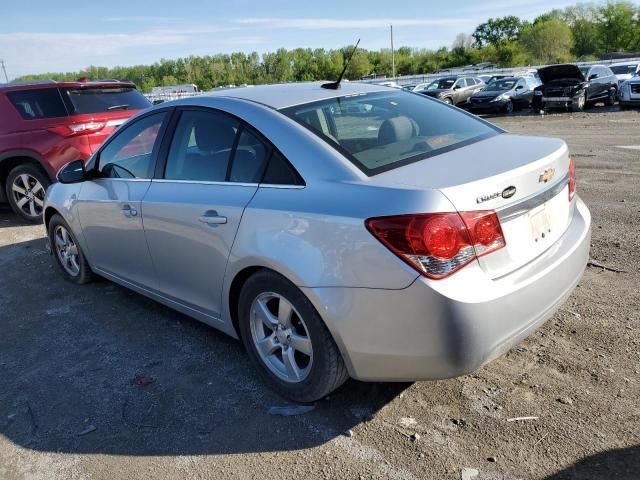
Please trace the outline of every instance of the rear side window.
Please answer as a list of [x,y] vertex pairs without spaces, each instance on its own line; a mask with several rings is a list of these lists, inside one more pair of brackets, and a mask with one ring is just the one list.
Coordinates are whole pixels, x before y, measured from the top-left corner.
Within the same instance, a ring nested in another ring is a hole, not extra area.
[[67,116],[67,111],[60,95],[60,92],[55,88],[18,91],[7,92],[7,97],[25,120],[60,117]]
[[86,88],[66,88],[62,89],[62,93],[66,100],[71,114],[84,114],[99,113],[120,110],[136,110],[145,109],[151,106],[151,103],[138,91],[134,88],[128,87],[124,88],[118,87],[90,87]]
[[309,129],[339,151],[367,175],[373,175],[417,161],[499,134],[502,130],[471,115],[459,111],[436,100],[400,91],[396,92],[383,92],[342,97],[286,108],[283,112]]
[[303,186],[305,183],[297,172],[283,156],[275,149],[273,151],[263,178],[262,183],[274,185],[296,185]]

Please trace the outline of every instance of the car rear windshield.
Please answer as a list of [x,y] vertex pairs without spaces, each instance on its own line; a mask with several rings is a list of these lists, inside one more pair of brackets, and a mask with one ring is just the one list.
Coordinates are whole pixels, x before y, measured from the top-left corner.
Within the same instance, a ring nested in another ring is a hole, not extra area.
[[88,88],[68,88],[62,89],[63,96],[68,100],[68,106],[71,114],[86,114],[122,110],[136,110],[148,108],[152,105],[141,93],[134,88],[128,87],[90,87]]
[[626,65],[614,66],[610,67],[614,74],[618,75],[625,74],[632,74],[636,72],[637,66],[636,64],[629,64],[631,65]]
[[393,92],[381,92],[348,96],[286,108],[283,112],[315,133],[339,151],[367,175],[373,175],[389,170],[476,142],[502,132],[499,128],[437,100],[424,96],[401,91]]

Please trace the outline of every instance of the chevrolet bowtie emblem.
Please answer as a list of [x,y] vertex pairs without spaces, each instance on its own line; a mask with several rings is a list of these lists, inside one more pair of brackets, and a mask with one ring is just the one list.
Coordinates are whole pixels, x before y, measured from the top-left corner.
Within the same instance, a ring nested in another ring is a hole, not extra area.
[[556,171],[552,168],[550,168],[546,170],[539,176],[539,183],[546,183],[550,181],[553,177]]

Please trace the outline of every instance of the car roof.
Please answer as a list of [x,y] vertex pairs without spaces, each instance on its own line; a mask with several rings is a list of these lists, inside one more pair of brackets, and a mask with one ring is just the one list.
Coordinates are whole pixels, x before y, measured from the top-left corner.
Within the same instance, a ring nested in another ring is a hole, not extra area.
[[342,82],[338,89],[327,89],[320,86],[328,81],[320,82],[308,82],[288,83],[236,88],[208,93],[206,96],[239,98],[262,104],[278,110],[287,107],[340,97],[375,92],[381,92],[398,91],[398,89],[379,85],[356,82]]
[[136,88],[132,82],[110,80],[96,81],[70,81],[58,82],[51,80],[41,80],[39,81],[29,81],[13,83],[0,84],[0,90],[4,91],[40,89],[66,87],[71,88],[82,88],[108,86],[123,86]]

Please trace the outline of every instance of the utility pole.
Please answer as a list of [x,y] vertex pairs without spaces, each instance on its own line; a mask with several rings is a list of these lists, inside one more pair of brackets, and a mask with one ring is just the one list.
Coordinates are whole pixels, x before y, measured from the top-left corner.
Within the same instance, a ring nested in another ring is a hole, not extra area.
[[0,59],[0,64],[4,74],[6,84],[7,83],[9,83],[8,77],[5,66],[4,60]]
[[395,80],[396,75],[395,66],[394,41],[393,43],[393,27],[394,26],[390,25],[390,32],[391,44],[392,64],[392,76]]

